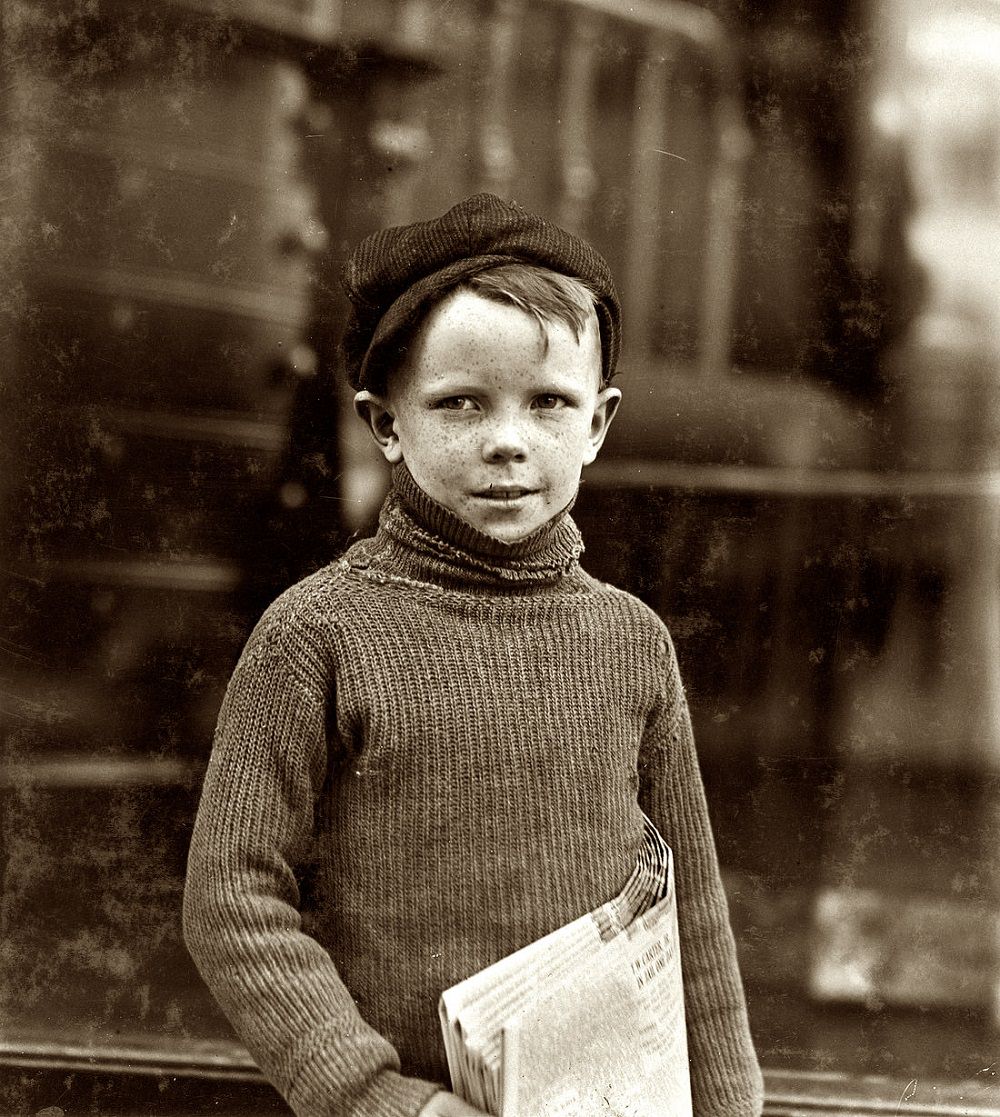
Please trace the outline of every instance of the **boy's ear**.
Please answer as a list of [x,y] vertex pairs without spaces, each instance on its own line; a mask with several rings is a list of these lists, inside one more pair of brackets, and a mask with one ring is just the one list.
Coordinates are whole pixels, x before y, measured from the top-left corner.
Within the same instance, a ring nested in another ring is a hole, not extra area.
[[398,437],[395,430],[395,416],[390,403],[386,398],[367,391],[358,391],[354,398],[354,407],[357,414],[366,424],[384,456],[389,463],[394,465],[402,461],[402,453]]
[[595,459],[602,446],[611,423],[616,415],[622,396],[621,391],[615,387],[605,387],[599,392],[592,419],[589,440],[589,449],[584,458],[584,464],[591,464]]

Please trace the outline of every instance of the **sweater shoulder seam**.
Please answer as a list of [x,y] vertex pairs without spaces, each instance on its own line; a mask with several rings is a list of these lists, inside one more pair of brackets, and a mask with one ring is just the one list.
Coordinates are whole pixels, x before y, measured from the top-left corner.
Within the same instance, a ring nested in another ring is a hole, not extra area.
[[[344,568],[338,563],[322,568],[285,590],[264,611],[243,654],[258,663],[281,667],[292,682],[315,703],[322,705],[326,699],[326,690],[333,673],[334,632],[343,629],[333,599],[337,583],[341,582]],[[308,670],[306,663],[312,662],[313,670]],[[330,635],[324,637],[324,628]],[[300,643],[294,644],[297,635]]]

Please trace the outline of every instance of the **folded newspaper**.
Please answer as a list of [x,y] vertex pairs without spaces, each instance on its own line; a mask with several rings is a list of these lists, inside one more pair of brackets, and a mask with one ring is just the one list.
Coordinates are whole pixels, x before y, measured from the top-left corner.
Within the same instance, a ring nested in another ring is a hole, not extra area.
[[632,877],[618,897],[443,992],[439,1009],[453,1091],[473,1105],[497,1117],[688,1117],[692,1115],[672,854],[648,819],[645,840]]

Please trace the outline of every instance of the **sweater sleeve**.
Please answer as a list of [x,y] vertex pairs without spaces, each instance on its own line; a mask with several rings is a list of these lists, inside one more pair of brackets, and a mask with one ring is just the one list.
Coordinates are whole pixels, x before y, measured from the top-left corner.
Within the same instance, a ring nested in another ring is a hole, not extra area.
[[273,607],[254,632],[231,679],[222,708],[190,847],[183,911],[185,940],[204,980],[259,1066],[300,1117],[413,1117],[439,1086],[399,1074],[399,1057],[390,1043],[363,1021],[329,954],[302,929],[295,867],[310,849],[315,802],[327,772],[326,695],[303,681],[304,670],[287,654]]
[[744,996],[708,812],[691,729],[691,723],[672,644],[664,632],[661,700],[646,728],[640,754],[640,803],[675,853],[678,914],[693,1099],[695,1117],[756,1117],[761,1113],[763,1096],[762,1078],[751,1039]]

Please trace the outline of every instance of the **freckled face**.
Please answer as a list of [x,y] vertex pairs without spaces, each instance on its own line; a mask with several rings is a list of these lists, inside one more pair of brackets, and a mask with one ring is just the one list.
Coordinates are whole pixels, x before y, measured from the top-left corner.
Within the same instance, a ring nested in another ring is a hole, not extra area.
[[404,460],[418,485],[430,496],[482,532],[509,543],[525,537],[564,509],[576,495],[582,468],[596,457],[621,394],[614,388],[601,389],[601,350],[595,313],[577,342],[570,328],[562,323],[546,324],[547,349],[537,322],[525,312],[460,289],[434,308],[416,336],[405,365],[392,375],[384,405],[392,420],[391,433],[382,446],[389,462]]

